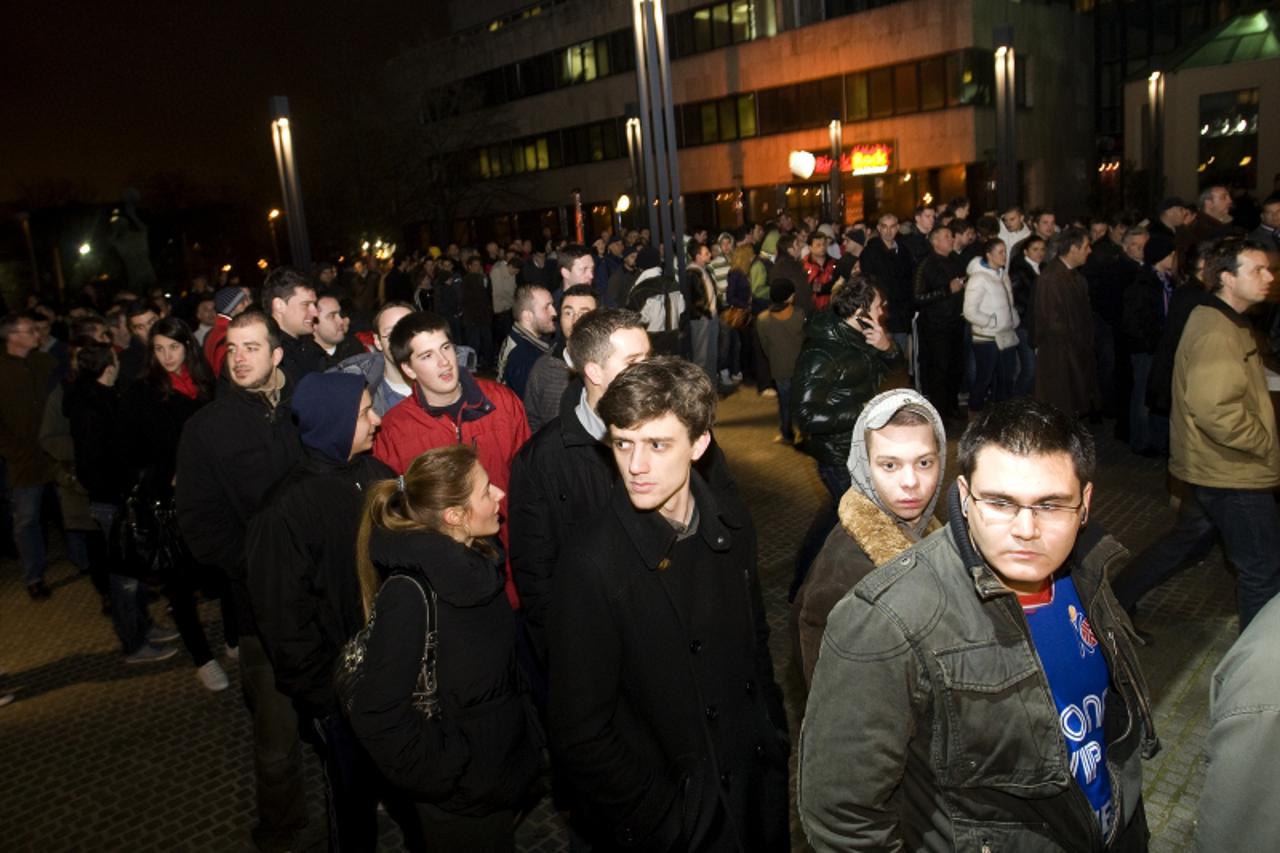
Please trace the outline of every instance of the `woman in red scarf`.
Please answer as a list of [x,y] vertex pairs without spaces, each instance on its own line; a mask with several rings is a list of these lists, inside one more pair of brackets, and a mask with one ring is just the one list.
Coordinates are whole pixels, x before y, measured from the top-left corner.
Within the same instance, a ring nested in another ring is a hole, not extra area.
[[[125,392],[123,444],[127,460],[144,499],[168,504],[172,498],[177,448],[184,422],[213,398],[214,378],[188,325],[180,319],[166,316],[150,329],[148,371]],[[197,669],[197,677],[206,688],[216,691],[228,687],[227,675],[210,648],[196,608],[196,587],[216,579],[217,572],[199,572],[197,565],[180,566],[165,582],[165,595],[169,599],[176,627]],[[235,660],[237,649],[234,614],[229,613],[230,596],[222,595],[222,613],[228,658]]]

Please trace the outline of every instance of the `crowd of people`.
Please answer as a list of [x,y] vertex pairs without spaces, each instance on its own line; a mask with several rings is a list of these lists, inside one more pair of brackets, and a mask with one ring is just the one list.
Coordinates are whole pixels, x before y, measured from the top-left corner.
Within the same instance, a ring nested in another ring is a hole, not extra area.
[[[1059,224],[1046,209],[977,215],[965,199],[841,228],[788,215],[711,237],[705,229],[657,246],[645,230],[601,234],[594,244],[520,240],[303,269],[276,267],[258,288],[197,277],[179,297],[92,286],[66,307],[39,300],[0,320],[0,439],[15,550],[33,603],[49,599],[43,520],[59,517],[72,563],[92,578],[129,666],[172,659],[180,640],[203,687],[224,691],[234,664],[253,725],[258,848],[294,849],[307,830],[304,743],[324,762],[330,850],[374,850],[381,804],[414,850],[513,850],[517,821],[545,795],[568,815],[575,849],[790,850],[788,722],[770,654],[753,524],[714,429],[718,399],[749,386],[778,403],[778,443],[811,455],[829,499],[796,549],[790,644],[808,695],[799,750],[798,802],[804,831],[815,849],[1146,849],[1141,760],[1159,749],[1132,620],[1144,595],[1220,540],[1236,572],[1242,642],[1274,640],[1280,575],[1280,447],[1263,361],[1275,357],[1280,324],[1267,299],[1280,237],[1280,196],[1267,199],[1252,235],[1231,220],[1225,189],[1208,188],[1196,208],[1169,198],[1154,212]],[[1137,454],[1169,456],[1170,473],[1186,485],[1175,528],[1135,559],[1089,515],[1097,460],[1092,433],[1106,417]],[[1215,730],[1211,769],[1225,786],[1248,784],[1250,730],[1233,714],[1234,730]],[[1200,829],[1236,849],[1245,830],[1206,805]],[[215,656],[196,605],[218,597],[224,646]],[[947,437],[958,441],[956,484],[946,489]],[[174,631],[151,621],[155,596],[168,600]],[[1222,701],[1255,701],[1224,686]]]

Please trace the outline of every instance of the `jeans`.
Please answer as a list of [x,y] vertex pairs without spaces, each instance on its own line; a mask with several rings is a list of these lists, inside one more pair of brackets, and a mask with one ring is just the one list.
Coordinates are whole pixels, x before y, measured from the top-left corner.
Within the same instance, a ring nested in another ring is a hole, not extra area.
[[741,373],[741,333],[720,321],[719,328],[718,348],[719,352],[718,363],[720,369],[726,370],[735,375]]
[[46,565],[46,555],[41,520],[41,507],[48,483],[35,486],[12,487],[10,491],[15,542],[23,569],[23,581],[28,585],[43,581]]
[[[136,652],[147,643],[147,633],[152,625],[147,605],[145,586],[136,578],[110,573],[108,577],[108,588],[111,607],[112,624],[126,656]],[[109,537],[117,510],[114,504],[90,502],[89,513],[102,530],[104,536]]]
[[1012,396],[1013,376],[1017,368],[1017,350],[1012,347],[1001,351],[995,342],[973,341],[972,352],[975,363],[975,378],[970,387],[969,410],[976,412],[981,411],[988,399],[989,393],[991,402],[1000,402]]
[[1247,490],[1227,489],[1197,485],[1192,488],[1197,500],[1222,537],[1226,557],[1237,570],[1237,605],[1242,633],[1253,618],[1280,589],[1280,511],[1270,490]]
[[780,435],[789,442],[794,441],[795,433],[792,423],[790,407],[791,403],[791,387],[792,379],[789,377],[785,379],[775,378],[780,425]]
[[254,837],[280,841],[291,840],[307,823],[306,795],[297,715],[291,700],[280,692],[276,685],[273,668],[258,637],[242,636],[239,643],[242,686],[245,701],[253,720],[254,757],[258,822]]
[[1018,369],[1012,395],[1019,397],[1027,397],[1034,394],[1036,361],[1034,348],[1030,345],[1028,332],[1024,327],[1016,330],[1018,338],[1017,357]]
[[704,370],[714,383],[717,379],[718,345],[718,319],[699,317],[691,320],[689,326],[691,349],[691,362]]
[[828,465],[818,464],[817,469],[819,477],[828,492],[829,500],[824,500],[803,539],[795,563],[793,581],[789,590],[788,601],[793,602],[812,564],[821,550],[828,536],[838,523],[838,508],[841,498],[852,486],[851,475],[846,465]]

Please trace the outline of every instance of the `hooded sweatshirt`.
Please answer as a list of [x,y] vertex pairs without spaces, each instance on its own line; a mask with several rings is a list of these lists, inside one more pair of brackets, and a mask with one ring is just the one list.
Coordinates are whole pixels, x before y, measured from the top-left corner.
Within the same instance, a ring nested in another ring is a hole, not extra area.
[[[911,389],[897,389],[879,394],[866,404],[854,429],[848,465],[854,486],[843,496],[838,509],[839,525],[832,531],[795,598],[792,611],[794,648],[807,686],[811,682],[829,612],[862,578],[940,526],[933,514],[942,492],[945,469],[946,433],[938,412],[923,396]],[[867,432],[884,427],[896,412],[909,406],[930,420],[938,445],[938,482],[921,516],[915,523],[905,523],[889,510],[872,482],[867,445]]]

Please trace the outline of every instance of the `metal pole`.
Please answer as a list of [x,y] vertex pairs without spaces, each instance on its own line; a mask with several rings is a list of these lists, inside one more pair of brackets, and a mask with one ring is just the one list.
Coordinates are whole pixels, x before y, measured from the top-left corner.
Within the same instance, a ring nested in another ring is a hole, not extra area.
[[32,280],[32,293],[39,293],[39,281],[38,266],[34,246],[29,213],[24,211],[18,214],[27,250]]
[[671,243],[672,221],[670,176],[666,166],[665,152],[661,147],[665,142],[664,121],[665,113],[662,107],[662,71],[655,38],[654,9],[652,0],[636,0],[641,12],[645,54],[647,93],[648,101],[643,108],[649,118],[648,126],[642,119],[642,128],[646,149],[652,152],[652,158],[656,165],[656,189],[658,230],[655,236],[655,242],[664,247],[663,258],[663,273],[671,274],[672,270],[673,253]]
[[1001,24],[994,28],[995,56],[997,146],[997,196],[999,209],[1003,211],[1018,203],[1018,193],[1015,124],[1015,65],[1012,24]]
[[638,91],[638,112],[636,134],[643,165],[644,197],[651,238],[660,239],[658,216],[656,205],[659,197],[655,185],[655,176],[653,148],[647,135],[650,124],[649,73],[646,58],[646,31],[644,11],[644,0],[633,0],[633,28],[636,44],[636,71]]
[[310,264],[310,253],[300,183],[292,140],[292,131],[287,97],[275,96],[269,101],[273,117],[272,126],[273,138],[284,206],[293,264],[304,266]]
[[670,240],[677,278],[682,281],[687,261],[683,240],[687,229],[681,183],[675,126],[670,64],[666,41],[664,0],[651,0],[655,40],[661,86],[660,95],[663,114],[664,144],[662,149],[670,182],[670,201],[673,218],[673,231]]
[[830,206],[829,217],[836,226],[838,234],[843,232],[844,218],[844,200],[842,182],[841,160],[842,156],[842,121],[838,118],[834,118],[829,125],[832,168],[829,179],[830,187]]

